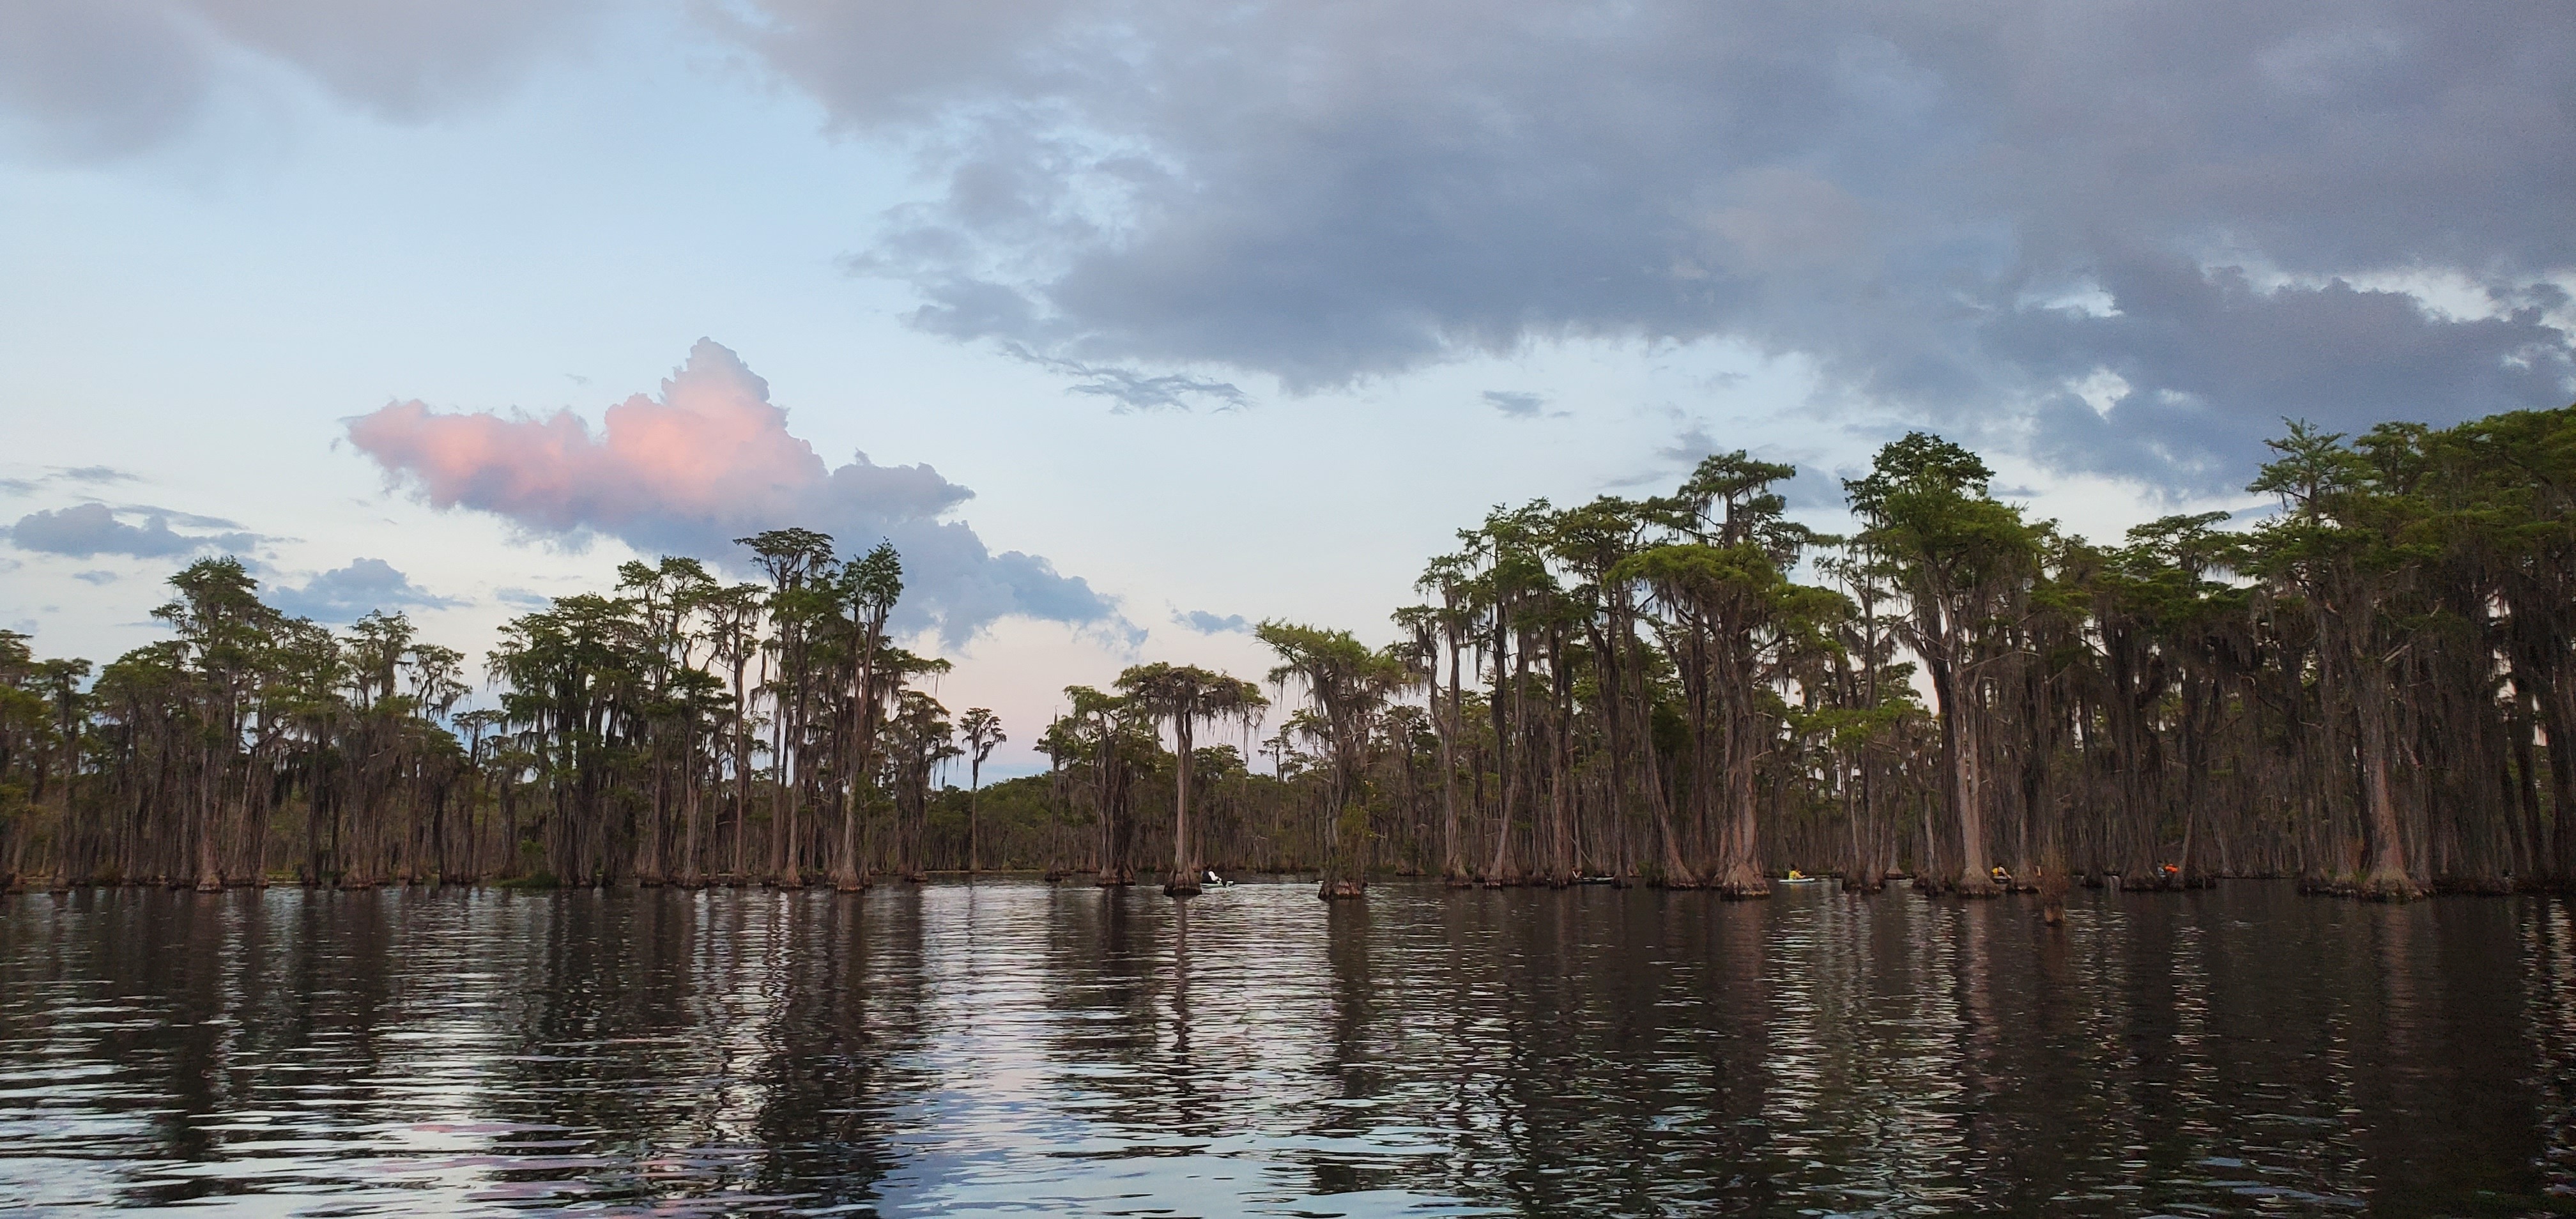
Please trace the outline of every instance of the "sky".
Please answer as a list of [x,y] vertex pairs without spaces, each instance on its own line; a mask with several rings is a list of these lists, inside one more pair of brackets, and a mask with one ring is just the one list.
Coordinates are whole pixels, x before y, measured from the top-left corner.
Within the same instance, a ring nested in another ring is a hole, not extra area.
[[480,653],[500,622],[560,594],[604,589],[622,559],[676,552],[739,563],[734,536],[793,524],[903,551],[909,638],[956,661],[942,701],[995,707],[1012,736],[992,770],[1022,772],[1062,689],[1149,659],[1265,671],[1248,625],[1273,616],[1385,637],[1423,564],[1496,504],[1668,491],[1701,455],[1737,449],[1796,465],[1795,512],[1826,528],[1877,445],[1918,427],[1976,446],[2011,499],[2097,539],[2171,511],[2260,508],[2242,489],[2285,417],[2346,431],[2576,401],[2576,25],[2562,3],[1666,3],[653,0],[12,0],[0,12],[0,617],[44,653],[104,659],[156,638],[163,579],[198,556],[240,554],[278,605],[328,623],[400,608],[432,639]]

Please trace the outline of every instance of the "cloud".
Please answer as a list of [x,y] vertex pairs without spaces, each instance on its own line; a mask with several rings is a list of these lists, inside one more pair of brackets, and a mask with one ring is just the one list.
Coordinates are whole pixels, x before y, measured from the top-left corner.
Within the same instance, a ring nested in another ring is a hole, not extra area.
[[1243,633],[1251,630],[1251,624],[1240,614],[1220,616],[1206,610],[1193,610],[1185,612],[1176,611],[1173,615],[1173,622],[1201,634]]
[[95,586],[103,586],[116,581],[120,578],[116,572],[105,570],[88,570],[75,573],[74,578]]
[[435,595],[414,585],[406,575],[381,559],[360,557],[344,567],[317,574],[301,586],[273,585],[265,599],[288,615],[310,618],[323,623],[351,622],[374,610],[396,611],[413,608],[444,608],[464,604],[461,600]]
[[1705,420],[1688,419],[1679,427],[1670,443],[1655,449],[1655,455],[1666,460],[1687,466],[1694,465],[1719,450],[1719,441],[1709,432]]
[[1109,398],[1118,410],[1189,409],[1194,398],[1216,402],[1221,410],[1249,406],[1249,398],[1235,385],[1182,374],[1153,374],[1137,369],[1086,364],[1081,361],[1037,355],[1018,343],[1004,344],[1005,353],[1078,380],[1067,392]]
[[935,625],[950,642],[961,642],[1001,617],[1017,615],[1132,634],[1113,603],[1079,578],[1060,575],[1045,558],[1014,551],[993,553],[967,524],[946,517],[973,495],[926,465],[880,466],[862,453],[834,468],[788,431],[786,411],[768,401],[768,386],[729,349],[702,338],[656,397],[638,394],[608,409],[597,432],[569,410],[544,417],[436,413],[418,401],[395,403],[349,422],[349,440],[393,478],[436,506],[494,513],[533,533],[572,538],[597,531],[645,552],[683,553],[742,566],[745,552],[732,540],[769,528],[800,526],[828,532],[850,553],[890,539],[902,553],[907,589],[900,615],[908,626]]
[[[24,495],[33,493],[41,487],[49,484],[72,483],[87,486],[100,486],[140,480],[134,474],[103,465],[77,467],[54,467],[51,473],[35,479],[21,478],[0,478],[0,494]],[[138,511],[150,511],[150,509],[132,509]],[[178,517],[186,514],[171,514]]]
[[345,105],[390,121],[417,123],[499,95],[534,61],[580,45],[596,0],[382,0],[358,6],[326,0],[16,0],[0,7],[0,125],[21,145],[46,156],[77,160],[120,156],[150,148],[186,132],[228,95],[252,90],[277,69]]
[[[2036,449],[2061,467],[2107,472],[2160,467],[2176,470],[2187,486],[2242,482],[2242,457],[2279,432],[2283,417],[2320,420],[2351,431],[2388,417],[2458,420],[2511,404],[2565,403],[2575,369],[2563,332],[2546,323],[2543,301],[2522,302],[2496,316],[2457,320],[2438,316],[2409,293],[2359,289],[2340,279],[2318,286],[2258,287],[2238,268],[2204,270],[2175,259],[2138,259],[2104,276],[2116,312],[2037,310],[2000,321],[1991,328],[1994,345],[2040,377],[2054,377],[2064,386],[2039,408]],[[2372,412],[2355,412],[2355,401],[2373,404]]]
[[[144,506],[114,508],[98,503],[85,503],[66,508],[27,514],[5,530],[7,538],[20,549],[77,558],[119,555],[141,558],[175,557],[210,550],[248,552],[265,540],[261,535],[240,531],[209,534],[182,534],[169,528],[174,515],[186,523],[221,522]],[[144,517],[140,527],[118,520],[119,513]]]
[[162,517],[174,524],[186,528],[233,531],[253,540],[244,546],[274,540],[257,534],[240,533],[242,527],[239,523],[227,518],[196,514],[150,505],[114,505],[112,510],[116,513]]
[[1507,417],[1526,419],[1540,417],[1545,401],[1543,396],[1530,392],[1489,390],[1483,392],[1482,397],[1485,402]]
[[[1998,442],[2027,436],[2049,461],[2196,482],[2242,481],[2269,420],[2296,407],[2333,426],[2564,403],[2572,396],[2567,308],[2537,303],[2576,261],[2576,25],[2554,4],[2447,5],[2391,0],[2332,6],[1989,3],[1972,5],[1619,3],[1195,4],[1172,0],[1011,0],[969,7],[740,0],[713,20],[849,130],[918,148],[931,192],[889,213],[854,268],[910,285],[924,330],[1091,365],[1263,373],[1300,392],[1549,340],[1733,341],[1810,359],[1822,396]],[[2441,315],[2328,287],[2417,273],[2456,276],[2496,295],[2492,317]],[[2421,377],[2336,377],[2348,393],[2312,393],[2307,375],[2392,336],[2454,380],[2428,398]],[[2144,395],[2087,423],[2065,389],[2101,366]],[[2264,421],[2199,433],[2152,405],[2172,392],[2209,418]],[[2232,361],[2222,375],[2187,368],[2197,354]]]

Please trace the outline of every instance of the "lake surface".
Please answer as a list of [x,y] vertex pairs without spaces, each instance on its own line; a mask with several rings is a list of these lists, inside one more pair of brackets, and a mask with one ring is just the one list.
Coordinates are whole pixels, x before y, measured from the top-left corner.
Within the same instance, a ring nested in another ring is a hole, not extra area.
[[2194,895],[2078,895],[2062,933],[2042,928],[2023,899],[1969,905],[1796,886],[1761,904],[1642,890],[1461,892],[1397,883],[1328,908],[1304,885],[1245,884],[1177,905],[1155,892],[1007,882],[832,892],[92,892],[0,898],[0,1212],[164,1205],[253,1214],[652,1212],[1401,1215],[1512,1213],[2524,1214],[2576,1209],[2576,924],[2562,901],[2457,898],[2396,908],[2297,897],[2284,885],[2245,882]]

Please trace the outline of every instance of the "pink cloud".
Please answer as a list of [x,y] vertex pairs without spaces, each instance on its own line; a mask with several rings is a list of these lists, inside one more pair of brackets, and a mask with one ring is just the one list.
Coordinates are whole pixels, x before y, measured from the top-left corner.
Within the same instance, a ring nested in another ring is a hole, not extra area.
[[731,539],[769,528],[799,526],[824,530],[853,551],[890,539],[904,555],[918,610],[957,638],[1009,613],[1080,623],[1115,622],[1115,608],[1080,579],[1059,576],[1045,559],[1016,552],[991,553],[967,525],[939,518],[973,496],[926,465],[878,466],[862,453],[835,469],[787,429],[787,411],[769,401],[767,384],[724,346],[702,338],[656,396],[637,394],[607,410],[597,431],[568,410],[545,417],[436,412],[419,401],[393,403],[349,422],[349,440],[397,481],[438,507],[491,512],[532,531],[555,534],[606,533],[642,550],[693,554],[725,562],[741,558]]
[[[727,348],[702,338],[683,367],[663,383],[659,399],[639,393],[608,409],[598,434],[568,409],[541,419],[490,414],[438,414],[417,400],[389,405],[350,424],[351,442],[390,472],[407,477],[433,505],[490,511],[552,530],[603,528],[654,516],[755,519],[793,511],[830,480],[830,471],[809,444],[787,432],[787,412],[768,401],[768,386]],[[942,510],[968,495],[920,466],[917,471],[951,492],[932,501],[888,504],[896,514]]]

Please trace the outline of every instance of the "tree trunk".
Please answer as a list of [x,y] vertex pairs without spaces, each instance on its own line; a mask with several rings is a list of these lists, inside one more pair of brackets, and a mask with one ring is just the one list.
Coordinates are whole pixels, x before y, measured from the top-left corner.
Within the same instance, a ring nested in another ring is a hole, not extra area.
[[1173,870],[1165,886],[1167,895],[1184,896],[1199,893],[1202,889],[1200,871],[1190,832],[1189,806],[1192,771],[1192,737],[1190,715],[1185,712],[1174,717],[1177,754],[1175,793],[1174,852]]
[[1983,897],[1997,895],[1985,852],[1985,839],[1976,779],[1977,747],[1972,710],[1961,690],[1952,650],[1945,642],[1942,658],[1926,658],[1933,680],[1942,732],[1941,748],[1947,801],[1958,828],[1961,853],[1954,889],[1960,896]]
[[2361,882],[2361,897],[2401,901],[2423,896],[2423,890],[2408,874],[2403,834],[2391,778],[2384,674],[2363,671],[2355,684],[2361,695],[2359,710],[2364,795],[2372,852],[2370,870]]

